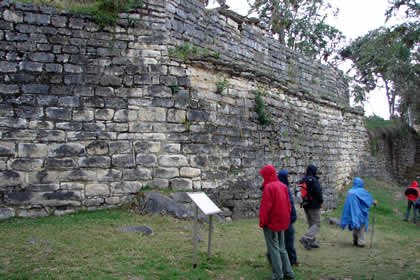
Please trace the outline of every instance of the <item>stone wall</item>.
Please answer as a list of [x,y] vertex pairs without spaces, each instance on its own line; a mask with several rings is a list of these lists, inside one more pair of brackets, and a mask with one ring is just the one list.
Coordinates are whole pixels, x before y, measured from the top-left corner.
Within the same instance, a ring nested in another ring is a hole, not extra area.
[[369,145],[370,153],[367,153],[361,164],[359,176],[366,176],[379,178],[402,185],[411,185],[411,181],[420,179],[419,159],[420,157],[420,139],[416,131],[413,129],[405,127],[406,128],[381,129],[377,129],[369,132]]
[[[368,152],[368,136],[363,125],[363,113],[349,107],[347,84],[340,71],[325,66],[281,46],[257,23],[227,11],[208,11],[197,1],[191,0],[145,1],[144,6],[122,14],[116,27],[101,30],[86,17],[43,7],[4,1],[0,5],[0,95],[0,217],[18,216],[61,215],[80,209],[94,209],[117,206],[130,201],[137,192],[146,186],[155,189],[169,189],[175,191],[205,191],[223,208],[225,217],[254,217],[258,209],[261,180],[259,170],[266,164],[289,170],[292,186],[304,175],[307,164],[312,163],[318,166],[327,208],[335,207],[337,191],[350,181],[353,173],[359,170],[362,156]],[[264,127],[259,123],[255,109],[256,92],[261,94],[272,123]],[[223,82],[228,86],[219,92],[215,84]]]

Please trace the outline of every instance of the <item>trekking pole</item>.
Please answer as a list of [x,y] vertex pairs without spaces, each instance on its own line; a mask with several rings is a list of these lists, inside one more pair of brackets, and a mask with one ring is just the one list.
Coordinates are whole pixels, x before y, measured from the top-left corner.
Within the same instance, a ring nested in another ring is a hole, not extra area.
[[374,204],[373,216],[372,225],[372,230],[371,237],[370,248],[373,248],[373,238],[374,232],[375,218],[375,214],[376,204]]

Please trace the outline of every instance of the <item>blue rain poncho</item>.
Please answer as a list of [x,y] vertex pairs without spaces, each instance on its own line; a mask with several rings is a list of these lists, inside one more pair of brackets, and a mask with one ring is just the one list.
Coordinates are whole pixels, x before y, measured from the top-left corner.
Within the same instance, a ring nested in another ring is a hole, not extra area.
[[349,230],[360,229],[361,225],[365,223],[365,229],[368,230],[369,212],[369,208],[373,205],[373,200],[371,194],[367,192],[364,188],[364,184],[362,179],[356,177],[353,182],[353,186],[347,193],[345,202],[341,218],[340,225],[344,230],[347,225]]

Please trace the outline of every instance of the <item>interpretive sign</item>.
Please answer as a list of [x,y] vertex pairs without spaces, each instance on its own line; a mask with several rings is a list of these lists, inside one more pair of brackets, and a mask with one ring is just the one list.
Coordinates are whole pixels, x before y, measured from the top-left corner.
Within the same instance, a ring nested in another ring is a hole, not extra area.
[[205,215],[209,215],[209,227],[208,250],[208,255],[207,259],[210,259],[211,238],[212,228],[213,228],[212,223],[212,215],[222,212],[206,194],[202,192],[198,192],[196,193],[187,193],[187,194],[195,204],[194,228],[194,259],[193,268],[197,268],[197,264],[198,230],[198,209],[200,209]]
[[211,215],[216,214],[221,212],[221,211],[216,205],[205,193],[201,192],[196,192],[198,193],[187,193],[188,195],[192,200],[200,209],[205,215]]

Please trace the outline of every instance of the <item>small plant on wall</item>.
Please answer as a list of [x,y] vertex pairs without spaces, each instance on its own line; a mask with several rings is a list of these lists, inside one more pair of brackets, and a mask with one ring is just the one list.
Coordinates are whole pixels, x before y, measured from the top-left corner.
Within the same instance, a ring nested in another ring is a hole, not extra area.
[[265,127],[270,124],[271,124],[272,121],[269,116],[265,109],[265,105],[261,95],[262,95],[261,91],[257,91],[255,94],[256,112],[258,116],[258,119],[260,123],[263,127]]
[[229,82],[226,77],[223,77],[223,80],[219,81],[216,82],[216,93],[222,93],[227,87],[228,89],[229,83]]

